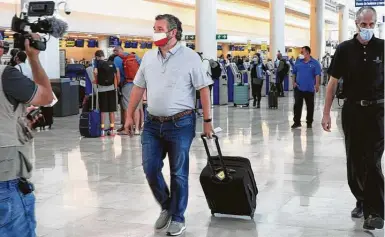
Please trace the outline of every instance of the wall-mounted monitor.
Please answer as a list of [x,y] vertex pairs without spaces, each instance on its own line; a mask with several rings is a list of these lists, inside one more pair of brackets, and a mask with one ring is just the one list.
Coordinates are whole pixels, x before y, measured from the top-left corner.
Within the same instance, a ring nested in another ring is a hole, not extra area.
[[138,42],[136,41],[132,41],[131,44],[131,48],[136,49],[138,48]]
[[96,40],[92,39],[89,39],[87,44],[88,48],[95,48],[96,46]]
[[125,41],[124,46],[126,48],[131,48],[132,43],[130,42],[132,41]]
[[119,38],[115,36],[110,36],[109,39],[109,47],[113,47],[121,45],[121,42]]
[[142,49],[146,49],[147,47],[147,43],[145,42],[141,42],[140,47]]
[[75,47],[78,47],[83,48],[84,46],[84,39],[77,39],[75,42]]

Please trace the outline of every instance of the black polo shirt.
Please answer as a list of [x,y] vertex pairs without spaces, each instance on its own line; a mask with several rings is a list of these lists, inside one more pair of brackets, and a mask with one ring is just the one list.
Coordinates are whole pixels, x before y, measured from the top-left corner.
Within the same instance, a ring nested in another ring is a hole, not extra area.
[[361,100],[376,100],[384,98],[384,40],[373,37],[368,43],[367,45],[363,45],[356,39],[357,35],[352,39],[341,43],[336,50],[331,68],[331,76],[337,79],[343,77],[344,81],[344,93],[347,99],[356,101]]

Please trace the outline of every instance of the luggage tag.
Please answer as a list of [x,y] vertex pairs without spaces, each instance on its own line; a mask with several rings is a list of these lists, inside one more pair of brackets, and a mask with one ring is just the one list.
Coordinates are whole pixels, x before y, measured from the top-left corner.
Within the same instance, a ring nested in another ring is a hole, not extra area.
[[220,181],[223,181],[226,177],[225,172],[223,171],[221,171],[217,173],[216,176]]

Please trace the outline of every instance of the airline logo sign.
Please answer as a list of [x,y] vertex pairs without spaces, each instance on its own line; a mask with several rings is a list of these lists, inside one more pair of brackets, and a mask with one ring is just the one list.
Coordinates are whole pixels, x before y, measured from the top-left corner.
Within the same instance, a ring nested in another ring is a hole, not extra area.
[[385,0],[355,0],[355,6],[357,7],[370,6],[374,7],[379,6],[385,6]]

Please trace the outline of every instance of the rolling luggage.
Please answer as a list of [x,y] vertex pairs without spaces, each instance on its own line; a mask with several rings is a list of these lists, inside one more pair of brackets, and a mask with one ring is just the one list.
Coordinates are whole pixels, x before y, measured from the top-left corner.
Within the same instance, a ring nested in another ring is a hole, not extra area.
[[234,106],[242,105],[247,107],[248,105],[249,107],[249,84],[247,83],[243,83],[243,82],[242,78],[240,83],[235,83],[234,86]]
[[270,83],[270,90],[268,96],[268,107],[271,109],[278,109],[278,91],[276,87],[275,83]]
[[223,156],[222,155],[217,136],[213,135],[218,152],[218,156],[211,156],[210,153],[205,136],[203,134],[201,137],[203,141],[208,158],[208,162],[206,166],[203,170],[200,176],[200,182],[204,191],[208,205],[211,210],[212,215],[219,214],[237,215],[244,216],[250,216],[253,220],[256,207],[256,199],[258,192],[254,176],[249,159],[243,157]]
[[84,137],[90,138],[94,138],[102,136],[101,135],[101,114],[99,110],[98,93],[96,93],[96,106],[94,109],[94,94],[93,92],[90,99],[91,101],[91,108],[88,112],[83,111],[80,116],[79,127],[80,135]]

